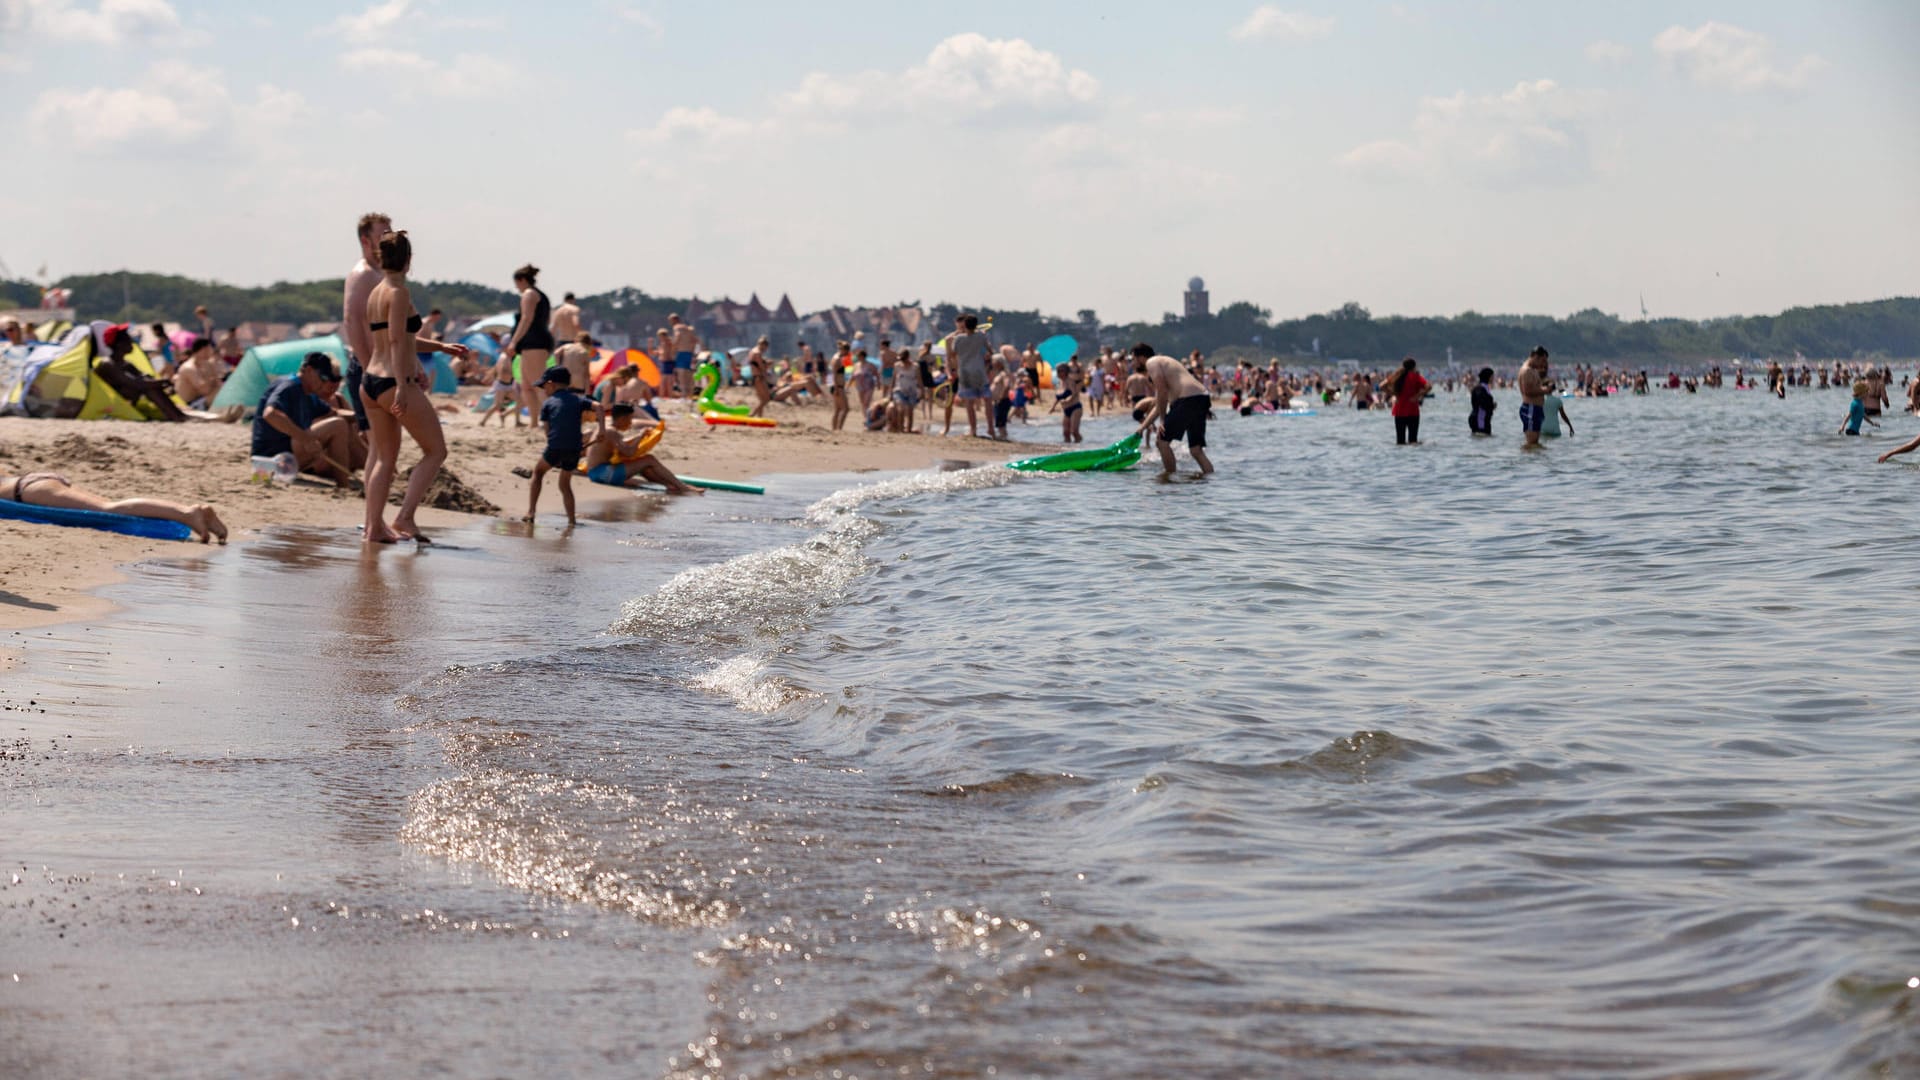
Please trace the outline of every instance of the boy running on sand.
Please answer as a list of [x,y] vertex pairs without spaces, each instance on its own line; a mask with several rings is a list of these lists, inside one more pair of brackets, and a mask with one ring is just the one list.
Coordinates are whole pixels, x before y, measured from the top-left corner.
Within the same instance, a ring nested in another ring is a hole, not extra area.
[[565,367],[556,366],[547,369],[539,380],[540,389],[551,394],[542,405],[539,420],[547,428],[547,446],[530,473],[529,507],[524,521],[534,522],[545,475],[550,470],[559,470],[558,483],[569,525],[577,524],[575,500],[571,484],[585,448],[581,426],[583,418],[594,411],[593,403],[571,386],[571,377]]

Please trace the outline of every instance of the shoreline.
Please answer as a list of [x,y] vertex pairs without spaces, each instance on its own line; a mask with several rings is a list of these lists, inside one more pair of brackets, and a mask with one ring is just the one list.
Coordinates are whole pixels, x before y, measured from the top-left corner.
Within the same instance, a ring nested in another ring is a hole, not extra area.
[[[277,526],[355,528],[365,512],[362,496],[304,478],[292,485],[256,484],[249,480],[248,424],[56,420],[0,417],[0,475],[50,470],[111,498],[146,496],[213,505],[229,527],[229,546],[241,546]],[[777,429],[712,427],[691,416],[676,416],[677,399],[660,403],[669,431],[655,455],[672,470],[715,480],[748,481],[766,475],[915,470],[955,457],[986,462],[1046,451],[1052,443],[1004,443],[961,435],[950,437],[827,429],[828,405],[776,406]],[[0,520],[0,631],[19,631],[107,617],[120,609],[101,592],[127,580],[126,568],[146,561],[183,561],[210,557],[220,546],[146,539],[93,530]],[[468,509],[422,506],[418,520],[429,533],[488,518],[518,520],[527,495],[527,483],[510,469],[531,464],[545,444],[541,437],[510,427],[481,427],[467,405],[470,389],[441,412],[450,454],[430,500]],[[586,482],[583,476],[573,486],[581,514],[642,494]],[[548,483],[541,497],[541,519],[564,514],[555,483]],[[403,443],[400,464],[404,472],[419,456],[410,439]]]

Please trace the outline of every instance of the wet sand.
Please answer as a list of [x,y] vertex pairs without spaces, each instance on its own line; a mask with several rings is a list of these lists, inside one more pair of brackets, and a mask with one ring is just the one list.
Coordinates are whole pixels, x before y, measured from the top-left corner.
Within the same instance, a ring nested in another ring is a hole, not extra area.
[[[573,703],[525,697],[520,677],[558,651],[626,647],[603,636],[620,597],[647,593],[684,567],[731,556],[783,533],[794,503],[858,481],[844,473],[769,478],[781,498],[626,499],[585,511],[580,527],[468,519],[431,549],[365,549],[341,527],[274,526],[218,558],[140,562],[105,597],[122,608],[113,619],[12,632],[0,708],[0,967],[0,1076],[703,1075],[704,1057],[687,1053],[715,1023],[716,990],[737,966],[717,944],[753,926],[719,927],[663,909],[623,911],[552,885],[573,871],[544,857],[513,863],[524,882],[454,843],[543,810],[549,798],[615,798],[597,787],[543,772],[483,803],[465,804],[448,784],[490,783],[492,757],[526,757],[533,745],[513,716],[626,715],[656,784],[619,792],[621,822],[667,858],[668,875],[636,895],[690,894],[739,872],[734,860],[766,837],[736,821],[737,807],[770,791],[789,807],[805,786],[765,777],[806,768],[735,738],[700,748],[648,703],[687,697],[679,682],[577,667]],[[485,687],[490,716],[435,703],[457,686]],[[591,853],[550,832],[556,850],[607,863],[615,852]],[[817,779],[846,786],[860,778],[818,769]]]

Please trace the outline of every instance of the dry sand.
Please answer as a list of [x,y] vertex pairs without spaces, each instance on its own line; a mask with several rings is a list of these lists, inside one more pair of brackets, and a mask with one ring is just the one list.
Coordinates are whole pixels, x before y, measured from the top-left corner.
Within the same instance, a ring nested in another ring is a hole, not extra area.
[[[58,471],[80,486],[113,498],[147,496],[215,506],[237,544],[275,524],[355,527],[363,518],[361,496],[306,480],[288,486],[255,484],[249,480],[249,425],[211,422],[185,424],[42,420],[0,417],[0,476],[35,471]],[[656,455],[677,473],[722,480],[743,480],[774,473],[916,470],[946,459],[1002,460],[1036,451],[1032,443],[1015,446],[981,439],[829,430],[825,405],[773,406],[778,428],[710,427],[695,417],[680,415],[680,402],[662,401],[661,410],[670,428]],[[193,557],[205,550],[198,545],[0,519],[0,630],[101,616],[112,606],[93,591],[118,580],[117,567],[144,559]],[[436,493],[441,503],[499,516],[524,515],[528,482],[512,475],[512,467],[532,465],[545,441],[532,430],[477,426],[477,416],[463,407],[443,414],[451,453]],[[470,511],[424,508],[418,520],[427,532],[473,520]],[[580,481],[574,488],[582,508],[632,494]],[[562,512],[558,495],[550,482],[540,504],[543,516]],[[402,470],[418,456],[409,440],[402,449]]]

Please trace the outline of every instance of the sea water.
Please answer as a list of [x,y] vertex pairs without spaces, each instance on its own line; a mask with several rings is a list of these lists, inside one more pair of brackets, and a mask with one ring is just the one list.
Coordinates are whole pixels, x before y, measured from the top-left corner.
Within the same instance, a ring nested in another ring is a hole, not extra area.
[[[67,726],[37,720],[10,771],[16,844],[42,875],[13,896],[94,905],[80,943],[117,948],[133,1032],[108,1061],[144,1066],[172,1052],[215,1073],[236,1067],[672,1076],[1587,1076],[1900,1074],[1920,1067],[1912,978],[1920,975],[1920,736],[1910,695],[1913,467],[1872,463],[1895,439],[1836,437],[1845,394],[1661,393],[1567,404],[1577,434],[1523,454],[1510,399],[1490,440],[1467,437],[1465,394],[1433,399],[1419,447],[1397,447],[1382,413],[1215,419],[1214,478],[1128,473],[1030,477],[987,466],[884,477],[777,478],[765,500],[715,494],[631,521],[471,530],[439,552],[362,556],[347,537],[290,529],[205,565],[152,569],[123,591],[129,604],[170,597],[201,640],[183,646],[148,606],[97,633],[66,630],[26,656],[78,660],[78,674],[34,676]],[[43,997],[11,1050],[60,1072],[59,1036],[85,1019],[81,962],[19,921],[6,922]],[[141,708],[115,693],[111,652],[182,653]],[[185,1044],[180,1025],[222,1032],[217,1051]],[[1089,420],[1090,445],[1123,435],[1124,419]]]

